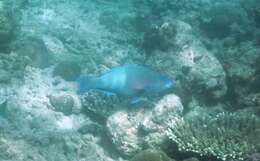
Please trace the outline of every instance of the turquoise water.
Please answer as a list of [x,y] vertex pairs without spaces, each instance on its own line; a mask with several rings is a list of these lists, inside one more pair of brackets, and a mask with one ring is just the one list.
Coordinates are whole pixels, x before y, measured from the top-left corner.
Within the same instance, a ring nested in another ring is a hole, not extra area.
[[[260,161],[260,4],[258,0],[235,0],[231,1],[217,0],[157,0],[130,1],[108,0],[78,0],[74,1],[62,0],[0,0],[0,161]],[[78,93],[82,76],[86,76],[82,84],[87,87],[83,92]]]

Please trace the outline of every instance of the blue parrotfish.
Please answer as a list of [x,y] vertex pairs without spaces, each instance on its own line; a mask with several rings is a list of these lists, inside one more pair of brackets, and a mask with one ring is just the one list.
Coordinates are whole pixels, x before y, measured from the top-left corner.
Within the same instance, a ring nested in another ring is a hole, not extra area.
[[132,102],[138,102],[140,97],[151,95],[156,95],[171,88],[172,88],[173,84],[172,80],[167,77],[148,68],[144,66],[135,64],[126,64],[119,66],[115,67],[104,73],[98,76],[94,76],[82,75],[77,79],[78,93],[82,94],[90,90],[96,90],[101,91],[108,95],[117,95],[130,97],[132,100]]

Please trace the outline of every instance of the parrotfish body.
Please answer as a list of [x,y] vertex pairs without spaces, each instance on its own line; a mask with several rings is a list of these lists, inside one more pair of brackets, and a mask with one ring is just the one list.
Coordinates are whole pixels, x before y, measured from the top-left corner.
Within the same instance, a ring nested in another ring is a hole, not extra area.
[[109,71],[101,75],[96,77],[83,75],[79,77],[77,81],[78,87],[78,93],[82,94],[83,93],[91,89],[99,90],[104,92],[108,94],[114,94],[131,97],[132,98],[138,98],[144,95],[154,95],[171,88],[173,84],[172,81],[168,78],[143,66],[134,64],[127,64],[113,68]]

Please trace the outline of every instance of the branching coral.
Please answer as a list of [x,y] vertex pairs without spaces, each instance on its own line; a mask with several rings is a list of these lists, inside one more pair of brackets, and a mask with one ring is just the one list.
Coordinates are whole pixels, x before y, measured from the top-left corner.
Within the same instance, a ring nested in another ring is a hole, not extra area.
[[180,151],[189,152],[193,152],[199,154],[199,155],[208,157],[213,156],[219,159],[224,160],[230,159],[245,160],[247,156],[255,152],[260,152],[260,118],[256,116],[245,113],[221,113],[215,117],[211,117],[197,118],[190,120],[185,120],[181,121],[173,128],[169,128],[168,133],[169,138],[177,144]]

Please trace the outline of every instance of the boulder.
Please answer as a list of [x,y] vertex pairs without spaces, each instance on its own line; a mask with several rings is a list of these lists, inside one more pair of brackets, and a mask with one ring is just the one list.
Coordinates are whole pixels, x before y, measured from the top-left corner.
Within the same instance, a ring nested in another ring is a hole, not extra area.
[[142,150],[141,146],[139,142],[138,133],[138,128],[135,123],[130,120],[129,117],[128,113],[124,112],[118,112],[113,115],[107,120],[107,125],[108,131],[112,139],[112,141],[118,150],[122,153],[127,156],[132,156],[138,152]]
[[143,45],[142,45],[145,51],[146,55],[151,55],[154,51],[155,50],[159,50],[166,51],[173,46],[174,46],[174,44],[176,33],[176,28],[174,23],[165,23],[160,26],[153,26],[144,33],[143,41]]
[[[172,77],[176,82],[180,82],[180,96],[187,91],[194,93],[201,94],[206,94],[206,96],[214,99],[218,99],[222,97],[226,94],[227,89],[226,80],[226,74],[222,66],[216,57],[212,53],[208,51],[198,38],[194,36],[192,27],[188,24],[184,22],[180,21],[174,21],[172,22],[165,22],[163,26],[166,27],[174,27],[176,31],[176,35],[172,35],[175,37],[168,37],[168,39],[171,45],[167,51],[163,51],[157,50],[153,55],[147,62],[148,65],[153,67]],[[171,23],[174,23],[174,25],[166,25]],[[167,39],[167,34],[165,36]]]
[[58,63],[55,67],[53,72],[53,76],[59,76],[63,78],[64,80],[68,81],[72,81],[76,80],[79,76],[81,72],[81,67],[75,62],[60,62],[62,63]]
[[63,94],[51,94],[49,97],[50,102],[52,106],[53,106],[55,111],[58,111],[64,113],[65,115],[69,115],[72,114],[72,110],[74,106],[75,102],[74,104],[74,99],[71,95],[62,93]]
[[183,109],[183,107],[179,98],[179,97],[173,94],[165,96],[150,109],[145,109],[141,108],[133,111],[120,111],[115,113],[108,118],[107,122],[107,126],[108,132],[111,137],[113,143],[118,150],[124,155],[130,157],[134,156],[138,152],[142,150],[146,147],[152,147],[150,148],[158,147],[162,144],[166,136],[166,133],[164,133],[170,124],[173,124],[180,119]]
[[93,91],[89,91],[80,97],[83,109],[82,109],[85,114],[90,114],[90,113],[95,116],[95,118],[99,121],[103,121],[105,120],[114,113],[120,110],[126,109],[127,107],[127,100],[124,100],[117,96],[106,96],[99,92]]
[[30,62],[30,65],[35,67],[42,68],[42,69],[47,67],[49,66],[51,61],[50,56],[50,54],[43,40],[42,39],[37,37],[38,36],[30,35],[24,35],[23,37],[19,37],[14,43],[13,47],[16,52],[20,55],[29,58]]

